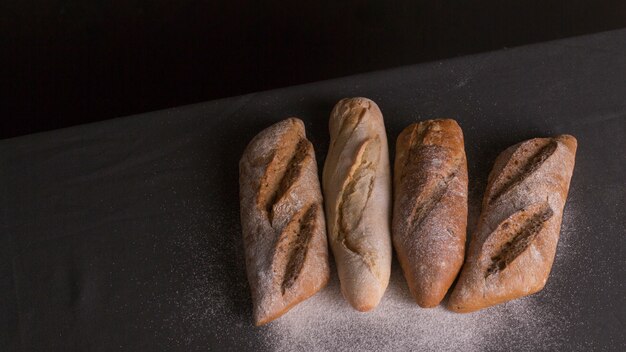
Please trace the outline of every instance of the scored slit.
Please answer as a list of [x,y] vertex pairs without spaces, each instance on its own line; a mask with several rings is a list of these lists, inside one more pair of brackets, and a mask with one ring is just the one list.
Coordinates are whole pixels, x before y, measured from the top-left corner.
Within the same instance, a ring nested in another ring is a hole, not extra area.
[[497,227],[496,232],[493,236],[497,236],[501,234],[510,238],[508,241],[501,245],[494,255],[491,256],[491,262],[485,273],[485,278],[503,271],[532,244],[547,222],[554,214],[553,210],[546,203],[534,213],[526,218],[520,228],[511,235],[506,233],[514,220],[507,220]]
[[276,151],[267,167],[260,184],[259,194],[257,202],[259,207],[266,212],[270,223],[272,223],[274,216],[274,207],[288,192],[295,182],[299,179],[307,157],[310,144],[305,138],[300,138],[297,142],[288,143],[294,147],[286,146]]
[[490,198],[489,204],[493,203],[502,196],[521,183],[532,174],[540,168],[543,163],[552,155],[553,155],[558,145],[558,144],[553,138],[550,142],[540,149],[537,153],[533,155],[523,167],[519,168],[519,171],[507,181],[499,187],[499,190],[495,191]]
[[428,216],[441,201],[447,192],[451,181],[456,178],[459,169],[455,167],[449,174],[439,180],[435,188],[428,194],[422,194],[418,197],[426,200],[422,202],[417,201],[413,203],[410,216],[408,217],[409,227],[416,231],[420,229],[423,223]]
[[341,242],[347,249],[363,257],[356,244],[355,232],[362,219],[365,208],[371,196],[373,189],[376,176],[376,168],[378,164],[380,155],[380,140],[378,136],[376,138],[367,140],[363,143],[359,151],[355,162],[358,166],[353,168],[347,178],[348,182],[342,188],[343,191],[339,198],[340,199],[337,208],[337,241]]
[[293,230],[289,229],[286,233],[287,238],[283,239],[280,249],[283,249],[287,259],[284,268],[284,273],[281,285],[282,295],[297,282],[305,262],[308,251],[310,241],[312,237],[319,208],[318,204],[312,204],[297,221],[299,225]]
[[309,143],[306,139],[301,139],[296,146],[295,151],[287,165],[287,169],[281,179],[271,202],[269,202],[267,210],[270,222],[272,221],[275,215],[273,209],[275,204],[281,200],[299,177],[301,173],[306,156]]
[[[438,178],[433,183],[437,183],[432,187],[428,187],[430,184],[428,175],[432,168],[428,166],[428,161],[448,153],[443,147],[434,145],[423,145],[423,141],[433,125],[429,124],[423,128],[419,129],[420,125],[415,125],[415,127],[411,132],[409,143],[409,150],[406,159],[402,177],[411,175],[411,179],[402,182],[408,184],[412,183],[423,184],[417,189],[422,191],[417,193],[414,199],[411,199],[411,205],[410,212],[406,219],[408,228],[412,229],[414,233],[420,229],[423,223],[434,209],[441,201],[448,191],[451,182],[456,178],[460,168],[461,160],[454,160],[453,164],[448,170],[445,176],[433,176]],[[431,188],[427,191],[423,191],[425,189]]]
[[400,179],[404,179],[407,175],[406,171],[408,170],[410,163],[417,159],[416,155],[423,140],[425,134],[427,130],[426,128],[420,129],[421,124],[414,124],[410,134],[408,145],[408,151],[407,155],[405,159],[404,165]]
[[339,150],[343,150],[345,146],[363,120],[364,117],[367,112],[367,108],[361,108],[361,110],[357,113],[354,112],[354,108],[347,108],[348,110],[342,113],[341,122],[336,137],[333,142],[333,147],[335,147]]

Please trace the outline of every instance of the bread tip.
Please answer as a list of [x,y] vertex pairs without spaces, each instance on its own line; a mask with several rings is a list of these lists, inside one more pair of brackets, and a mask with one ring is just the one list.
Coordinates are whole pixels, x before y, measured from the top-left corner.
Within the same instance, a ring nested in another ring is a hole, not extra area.
[[420,298],[416,298],[415,300],[418,306],[419,306],[422,308],[433,308],[439,305],[439,304],[441,300],[434,299],[432,300]]
[[267,324],[279,318],[291,308],[289,306],[289,308],[279,311],[273,314],[270,314],[266,313],[262,315],[260,314],[255,314],[254,321],[254,325],[255,327],[259,327]]
[[304,123],[300,118],[296,117],[290,117],[286,119],[283,121],[288,121],[290,123],[296,124],[302,127],[304,127]]
[[382,298],[382,294],[384,294],[384,289],[382,293],[378,293],[370,292],[370,294],[366,296],[356,297],[351,297],[344,294],[351,306],[356,310],[360,312],[368,312],[376,308],[379,304]]
[[556,137],[556,138],[567,145],[572,149],[575,151],[577,148],[577,140],[574,136],[567,134],[563,134]]
[[353,105],[358,105],[368,109],[373,106],[377,106],[377,104],[372,100],[368,98],[364,97],[348,97],[340,100],[337,104],[337,106],[344,105],[344,104]]
[[458,125],[458,123],[455,119],[447,117],[440,117],[442,118],[437,118],[432,120],[432,121],[441,122],[456,124]]
[[258,145],[264,143],[270,135],[272,140],[276,139],[295,128],[297,134],[303,137],[306,137],[305,132],[305,127],[303,121],[296,117],[290,117],[276,122],[265,128],[251,139],[244,150],[242,159],[253,150],[258,148]]
[[261,316],[257,316],[257,314],[255,314],[253,323],[255,327],[259,327],[264,325],[268,323],[273,320],[272,318],[266,315]]
[[378,303],[378,302],[374,303],[375,304],[369,303],[352,305],[357,311],[362,312],[368,312],[372,310],[377,307]]
[[425,122],[437,123],[439,125],[444,125],[446,129],[447,128],[450,128],[461,131],[460,125],[459,124],[455,119],[449,118],[437,118],[439,119],[429,120]]
[[381,293],[377,293],[370,291],[367,293],[361,290],[360,295],[351,295],[345,291],[344,287],[342,287],[342,293],[344,297],[352,307],[356,310],[360,312],[367,312],[372,310],[378,306],[382,297]]

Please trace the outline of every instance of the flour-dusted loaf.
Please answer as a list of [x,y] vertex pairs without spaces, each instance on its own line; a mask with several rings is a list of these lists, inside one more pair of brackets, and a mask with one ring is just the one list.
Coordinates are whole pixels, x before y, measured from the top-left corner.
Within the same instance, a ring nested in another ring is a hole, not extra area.
[[459,312],[470,312],[540,291],[547,281],[555,255],[564,207],[574,166],[577,143],[573,136],[561,135],[553,138],[536,138],[512,146],[499,155],[489,176],[487,188],[483,200],[482,211],[477,228],[471,241],[468,258],[448,303],[450,309]]
[[441,119],[415,123],[405,128],[397,139],[394,172],[394,203],[392,227],[392,236],[394,247],[412,295],[421,307],[434,307],[440,303],[455,279],[463,263],[465,251],[467,216],[467,197],[468,177],[463,134],[459,125],[453,119]]
[[323,172],[323,183],[329,240],[335,259],[339,275],[342,293],[351,305],[359,311],[368,311],[377,306],[386,289],[389,281],[392,251],[390,232],[391,184],[387,140],[382,114],[377,105],[371,100],[364,98],[352,98],[339,101],[333,109],[330,119],[330,145]]
[[313,295],[327,284],[329,277],[328,248],[321,192],[313,146],[306,138],[304,126],[300,119],[290,118],[273,125],[259,133],[248,145],[240,161],[240,191],[241,219],[245,251],[247,273],[252,293],[254,321],[256,325],[262,325],[279,317],[295,305]]

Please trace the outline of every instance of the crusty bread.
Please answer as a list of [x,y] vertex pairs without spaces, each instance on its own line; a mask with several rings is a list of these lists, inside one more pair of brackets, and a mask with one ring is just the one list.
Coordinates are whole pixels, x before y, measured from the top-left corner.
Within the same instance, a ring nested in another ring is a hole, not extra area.
[[254,321],[258,327],[279,317],[295,305],[316,293],[327,284],[329,277],[328,249],[321,191],[312,144],[306,138],[302,120],[291,118],[275,124],[259,133],[249,144],[240,161],[240,187],[241,219],[244,241],[247,273],[252,293]]
[[573,170],[577,143],[573,136],[562,135],[552,138],[536,138],[514,145],[500,154],[489,177],[481,214],[462,273],[448,303],[450,309],[459,312],[470,312],[540,291],[547,281],[555,255],[563,212]]
[[323,183],[329,240],[337,266],[343,295],[354,308],[360,311],[368,311],[377,306],[386,289],[389,279],[392,253],[390,233],[391,187],[387,139],[381,111],[373,101],[363,98],[353,98],[340,100],[333,109],[330,119],[330,145],[323,172]]
[[453,119],[431,120],[413,124],[404,129],[397,140],[394,173],[394,205],[392,227],[392,236],[394,247],[412,295],[421,307],[434,307],[440,303],[455,279],[463,263],[465,250],[467,215],[467,189],[468,185],[467,166],[462,129]]

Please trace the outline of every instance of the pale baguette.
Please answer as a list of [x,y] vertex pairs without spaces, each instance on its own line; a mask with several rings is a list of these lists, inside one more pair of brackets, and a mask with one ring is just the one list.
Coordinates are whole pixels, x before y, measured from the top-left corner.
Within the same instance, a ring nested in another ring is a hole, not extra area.
[[389,281],[392,251],[390,235],[391,187],[387,139],[381,111],[373,101],[363,98],[353,98],[340,100],[334,108],[330,118],[330,145],[323,172],[323,183],[329,240],[337,266],[343,295],[354,308],[360,311],[368,311],[377,306],[386,289]]

